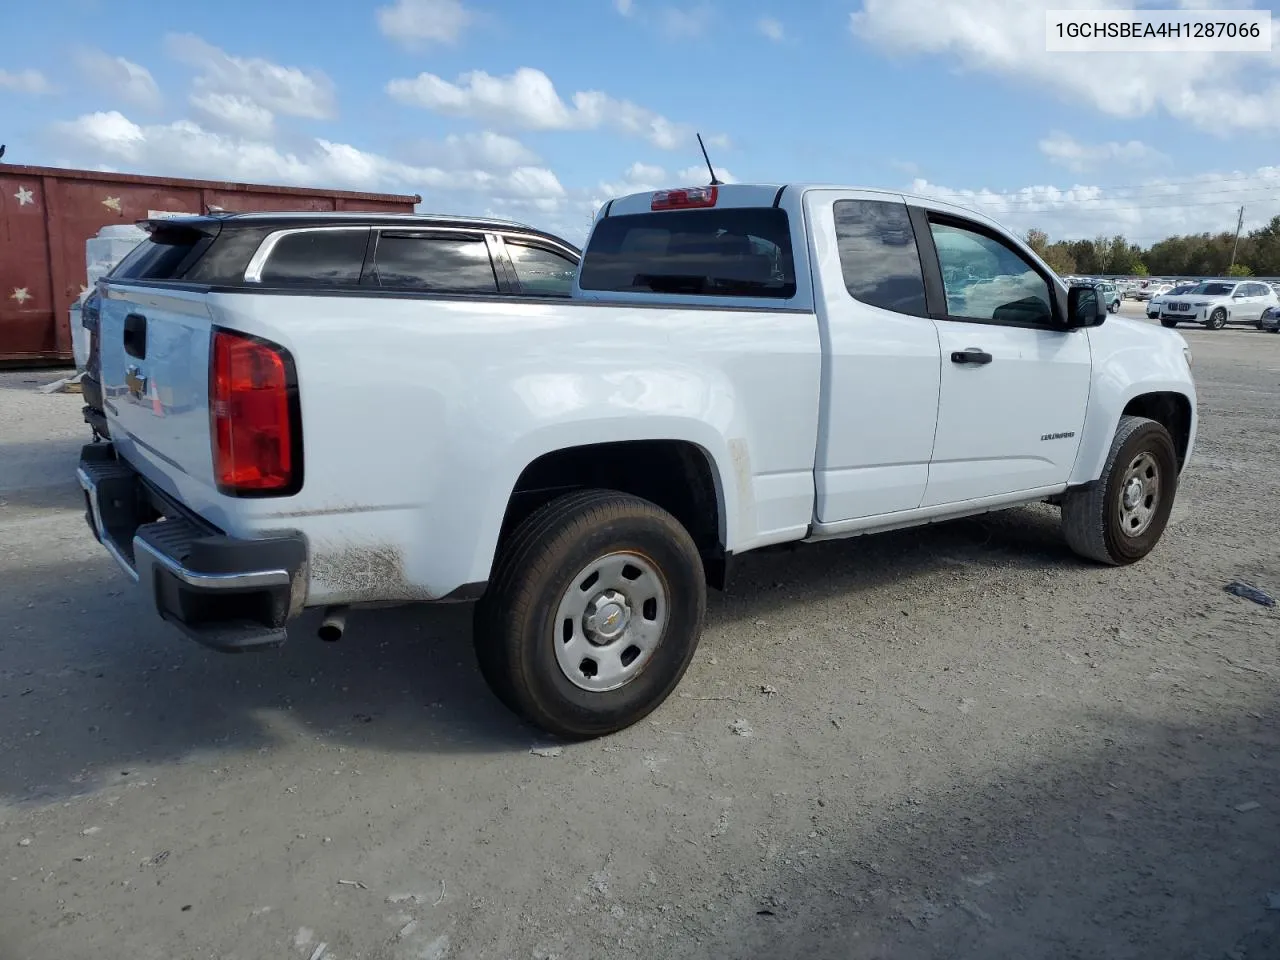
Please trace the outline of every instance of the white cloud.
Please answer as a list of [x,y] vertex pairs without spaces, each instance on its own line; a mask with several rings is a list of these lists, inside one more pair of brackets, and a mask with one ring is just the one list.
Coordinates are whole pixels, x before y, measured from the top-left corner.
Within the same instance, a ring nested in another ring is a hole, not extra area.
[[483,169],[502,170],[535,165],[540,162],[536,154],[518,140],[489,131],[447,135],[443,141],[422,143],[416,151],[425,162],[450,168],[478,167]]
[[1067,188],[1039,185],[1004,191],[952,188],[917,178],[906,192],[946,200],[983,213],[1020,232],[1034,226],[1045,230],[1052,239],[1074,239],[1121,234],[1145,246],[1171,235],[1234,230],[1237,208],[1246,206],[1245,229],[1262,225],[1280,212],[1280,165],[1245,171],[1208,172],[1189,180],[1149,179],[1130,187],[1112,188],[1093,185],[1077,185]]
[[1166,163],[1170,160],[1165,154],[1137,140],[1122,142],[1083,143],[1064,133],[1055,132],[1039,141],[1038,146],[1041,152],[1053,162],[1076,172],[1081,172],[1104,165],[1149,166],[1156,163]]
[[610,129],[642,138],[663,149],[672,149],[688,143],[693,135],[689,127],[673,122],[653,111],[626,100],[619,100],[599,91],[585,91],[572,94],[571,105],[563,100],[546,74],[534,68],[523,67],[506,77],[494,76],[482,71],[474,71],[461,75],[455,84],[433,74],[423,73],[416,78],[392,80],[387,87],[388,93],[398,101],[448,115],[472,117],[497,123],[537,130]]
[[134,171],[171,175],[366,190],[391,190],[422,193],[427,207],[445,198],[470,197],[458,207],[475,209],[477,198],[513,198],[534,201],[557,201],[567,193],[553,172],[542,167],[520,166],[501,172],[476,168],[454,169],[410,164],[344,144],[318,138],[300,143],[298,149],[285,150],[268,140],[217,133],[189,120],[141,126],[115,111],[88,114],[71,121],[55,124],[54,131],[85,165],[124,164]]
[[379,28],[384,35],[413,50],[435,43],[453,44],[474,20],[474,15],[458,0],[396,0],[395,5],[378,8],[376,15]]
[[274,116],[271,111],[243,95],[215,93],[211,92],[191,95],[190,104],[215,127],[230,132],[258,138],[270,137],[274,128]]
[[200,71],[195,83],[198,94],[208,92],[241,96],[274,113],[313,119],[332,119],[336,114],[333,83],[323,72],[276,64],[260,58],[245,58],[233,56],[191,34],[177,34],[166,36],[165,45],[170,56]]
[[[951,56],[967,69],[1005,76],[1017,82],[1035,84],[1056,92],[1064,101],[1087,104],[1112,117],[1136,117],[1160,112],[1212,132],[1223,133],[1236,129],[1280,129],[1280,77],[1275,73],[1280,55],[1266,54],[1187,52],[1176,55],[1176,66],[1167,56],[1093,53],[1080,56],[1045,55],[1045,10],[1065,6],[1061,0],[862,0],[862,8],[849,16],[852,33],[883,51]],[[1126,9],[1133,5],[1116,0],[1089,0],[1097,9]]]
[[686,39],[700,37],[708,30],[714,17],[714,11],[709,3],[700,3],[691,7],[665,7],[659,13],[659,24],[663,32],[669,37],[675,39]]
[[0,69],[0,90],[9,90],[17,92],[38,95],[51,93],[53,88],[43,74],[33,69],[28,69],[15,72]]
[[[702,185],[710,182],[710,175],[705,164],[696,164],[680,170],[676,174],[677,185]],[[725,168],[716,166],[715,170],[716,178],[724,183],[729,184],[738,182],[738,178]]]
[[[592,202],[597,206],[609,198],[674,187],[705,185],[711,180],[705,165],[694,165],[671,174],[663,167],[636,161],[625,171],[619,180],[600,181],[592,193]],[[726,183],[733,183],[738,181],[728,170],[716,168],[717,178]]]
[[569,129],[580,125],[574,111],[562,101],[549,77],[541,71],[524,66],[508,77],[494,77],[482,71],[464,73],[454,85],[433,74],[423,73],[414,79],[391,80],[387,88],[391,96],[403,103],[426,108],[439,113],[487,118],[533,129]]
[[614,0],[614,6],[616,11],[621,15],[625,17],[631,17],[635,10],[633,0]]
[[786,38],[784,27],[780,21],[770,16],[763,16],[757,22],[756,27],[759,33],[771,40],[775,42],[781,42]]
[[150,109],[158,107],[162,99],[159,89],[151,73],[144,67],[119,56],[112,56],[102,51],[89,48],[80,48],[74,54],[74,60],[81,73],[99,92],[118,98],[128,103]]

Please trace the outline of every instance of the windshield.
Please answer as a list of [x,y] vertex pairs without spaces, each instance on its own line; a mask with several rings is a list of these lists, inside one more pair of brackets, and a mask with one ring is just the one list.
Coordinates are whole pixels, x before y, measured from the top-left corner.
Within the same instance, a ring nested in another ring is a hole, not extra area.
[[796,285],[788,216],[778,208],[729,208],[679,211],[605,217],[595,227],[582,262],[580,284],[583,290],[672,293],[708,296],[743,296],[786,299],[795,295]]
[[1235,284],[1215,282],[1203,283],[1194,292],[1198,294],[1210,296],[1230,296],[1235,287]]

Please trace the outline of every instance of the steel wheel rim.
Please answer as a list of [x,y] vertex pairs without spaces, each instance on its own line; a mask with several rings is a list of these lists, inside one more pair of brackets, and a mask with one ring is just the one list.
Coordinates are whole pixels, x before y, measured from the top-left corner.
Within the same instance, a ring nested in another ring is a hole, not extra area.
[[669,611],[666,583],[651,560],[634,552],[619,552],[600,557],[584,567],[570,582],[557,607],[553,639],[557,662],[567,680],[582,690],[601,693],[619,689],[634,680],[646,667],[661,642]]
[[1161,502],[1160,481],[1160,467],[1154,456],[1147,451],[1136,455],[1124,473],[1119,489],[1118,504],[1118,516],[1120,529],[1125,536],[1133,538],[1141,536],[1149,529]]

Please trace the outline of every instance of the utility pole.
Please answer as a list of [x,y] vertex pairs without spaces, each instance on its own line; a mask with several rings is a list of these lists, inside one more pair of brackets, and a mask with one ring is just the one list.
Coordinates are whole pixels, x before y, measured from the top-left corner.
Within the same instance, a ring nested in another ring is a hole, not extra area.
[[1238,244],[1243,222],[1244,206],[1242,205],[1239,210],[1237,226],[1229,270],[1234,267],[1235,262],[1238,249]]

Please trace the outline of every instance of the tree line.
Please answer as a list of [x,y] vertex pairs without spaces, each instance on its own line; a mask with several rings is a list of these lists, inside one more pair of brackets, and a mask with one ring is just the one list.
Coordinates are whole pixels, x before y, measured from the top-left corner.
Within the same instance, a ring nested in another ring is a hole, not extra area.
[[1145,249],[1119,235],[1108,238],[1100,236],[1092,240],[1062,240],[1051,242],[1043,230],[1032,228],[1026,235],[1027,242],[1058,274],[1156,276],[1162,277],[1195,276],[1280,276],[1280,218],[1278,214],[1266,226],[1240,235],[1234,266],[1231,258],[1236,235],[1232,232],[1194,234],[1169,237]]

